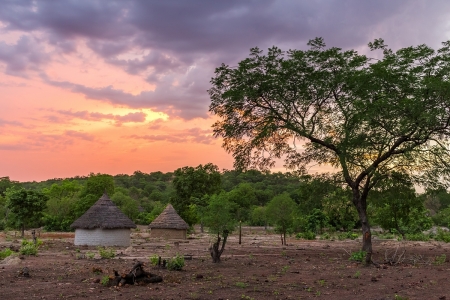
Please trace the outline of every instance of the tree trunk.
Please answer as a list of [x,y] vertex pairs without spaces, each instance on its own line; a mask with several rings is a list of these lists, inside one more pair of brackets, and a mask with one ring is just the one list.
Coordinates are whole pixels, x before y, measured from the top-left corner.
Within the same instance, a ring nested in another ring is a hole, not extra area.
[[222,253],[223,253],[225,245],[227,240],[228,232],[226,229],[223,233],[223,239],[220,251],[219,249],[221,238],[218,232],[217,241],[209,248],[213,263],[220,263],[220,258]]
[[286,233],[285,231],[283,235],[284,237],[284,244],[286,247]]
[[22,223],[22,226],[21,233],[22,231],[21,236],[23,239],[24,237],[25,225],[26,224]]
[[358,212],[362,227],[362,240],[363,242],[362,247],[362,251],[366,251],[366,258],[365,260],[366,264],[370,264],[372,261],[372,245],[370,225],[368,221],[367,214],[367,209],[366,196],[361,196],[358,189],[353,189],[353,202]]

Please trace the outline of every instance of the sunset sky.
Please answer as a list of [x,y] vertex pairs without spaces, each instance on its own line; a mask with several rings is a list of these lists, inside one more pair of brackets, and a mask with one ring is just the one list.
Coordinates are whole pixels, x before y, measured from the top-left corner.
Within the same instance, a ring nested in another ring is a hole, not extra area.
[[[324,38],[327,45],[367,52],[367,43],[380,36],[393,49],[424,43],[437,49],[441,42],[450,39],[450,1],[446,0],[382,0],[372,1],[350,0],[258,1],[228,0],[224,1],[164,0],[121,1],[69,0],[48,1],[0,0],[0,177],[8,176],[13,180],[26,181],[87,175],[91,172],[112,174],[161,171],[166,172],[185,166],[195,166],[212,162],[221,168],[232,169],[233,157],[221,148],[221,140],[213,138],[211,126],[215,118],[207,112],[210,100],[206,91],[215,68],[222,63],[233,65],[247,57],[250,48],[257,46],[263,49],[276,45],[283,49],[306,49],[307,40],[320,36]],[[276,170],[284,170],[280,164]]]

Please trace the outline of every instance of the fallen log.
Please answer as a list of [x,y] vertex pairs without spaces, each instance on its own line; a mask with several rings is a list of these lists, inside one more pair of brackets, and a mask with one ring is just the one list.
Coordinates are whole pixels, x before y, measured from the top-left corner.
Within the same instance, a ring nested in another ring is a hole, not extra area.
[[142,285],[150,283],[156,283],[164,281],[161,276],[148,272],[143,269],[145,263],[137,262],[133,267],[130,272],[121,275],[114,269],[114,277],[110,279],[110,286],[116,286],[120,287],[126,284],[132,285],[136,284],[138,285]]

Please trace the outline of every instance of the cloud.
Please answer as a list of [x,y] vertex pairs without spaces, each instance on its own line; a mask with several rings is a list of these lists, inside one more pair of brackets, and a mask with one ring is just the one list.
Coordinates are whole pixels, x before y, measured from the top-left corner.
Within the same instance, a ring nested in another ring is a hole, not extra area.
[[[111,120],[115,121],[118,126],[124,123],[141,123],[146,121],[147,114],[143,112],[131,112],[125,115],[106,114],[97,112],[80,111],[62,110],[55,111],[65,116],[68,116],[72,118],[76,118],[91,121],[96,121]],[[52,119],[57,122],[62,120],[57,117],[52,116],[51,120]]]
[[0,119],[0,127],[10,126],[25,127],[25,125],[21,122],[15,121],[11,121],[5,120],[1,118]]
[[72,146],[82,141],[93,143],[98,142],[98,140],[94,135],[80,131],[66,130],[59,134],[44,134],[36,132],[29,133],[29,134],[24,136],[19,140],[14,142],[6,143],[0,143],[0,150],[13,151],[28,151],[32,150],[34,151],[45,150],[50,152],[63,150],[70,146]]
[[129,94],[113,86],[87,86],[78,84],[70,79],[64,82],[47,80],[48,84],[61,87],[83,95],[87,98],[135,108],[150,108],[187,119],[207,116],[209,99],[206,93],[215,68],[222,63],[234,65],[248,56],[249,48],[257,46],[263,49],[276,45],[284,50],[306,48],[307,41],[317,36],[324,37],[327,45],[345,48],[367,49],[366,44],[375,38],[383,37],[388,45],[396,48],[425,43],[435,47],[443,40],[449,39],[450,2],[445,0],[397,0],[362,1],[358,0],[302,1],[248,0],[209,1],[197,0],[184,1],[134,0],[125,1],[117,0],[64,0],[56,1],[4,0],[0,12],[0,21],[6,25],[2,30],[6,32],[38,33],[42,40],[38,43],[25,35],[15,46],[0,42],[0,61],[6,64],[6,73],[20,77],[32,70],[36,70],[45,65],[50,59],[42,47],[45,43],[68,55],[79,55],[79,44],[85,45],[106,63],[117,67],[129,74],[140,77],[157,87],[154,91],[143,91],[137,95]]
[[72,138],[81,139],[87,141],[93,141],[95,140],[95,136],[94,135],[78,131],[68,130],[66,130],[63,135]]
[[[161,111],[173,116],[179,116],[185,119],[191,119],[197,117],[207,118],[206,108],[208,101],[206,90],[207,86],[198,80],[197,77],[202,75],[195,70],[189,71],[180,83],[175,86],[173,80],[167,79],[163,82],[153,91],[143,91],[136,95],[128,93],[110,86],[95,88],[65,81],[56,81],[43,77],[48,84],[69,90],[75,93],[79,93],[85,96],[85,98],[97,100],[117,105],[121,105],[136,109],[143,108],[150,108],[155,111]],[[79,114],[83,112],[76,112]]]
[[204,144],[213,144],[216,140],[212,135],[212,131],[199,128],[192,128],[184,130],[172,131],[167,134],[143,135],[134,135],[124,136],[124,138],[131,139],[140,139],[145,140],[149,142],[156,142],[161,141],[173,143],[184,143],[188,142]]
[[27,71],[39,71],[43,65],[47,64],[50,60],[49,54],[45,52],[44,47],[33,38],[26,35],[22,35],[15,45],[11,45],[0,41],[0,62],[2,62],[6,65],[5,72],[10,75],[23,77],[27,77]]

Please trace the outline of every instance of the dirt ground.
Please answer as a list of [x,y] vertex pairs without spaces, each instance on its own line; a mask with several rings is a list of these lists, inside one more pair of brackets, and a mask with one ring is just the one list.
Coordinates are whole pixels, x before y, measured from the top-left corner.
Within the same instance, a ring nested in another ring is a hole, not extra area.
[[[188,240],[177,243],[172,240],[151,239],[145,228],[132,233],[132,246],[128,248],[115,248],[117,255],[115,259],[100,259],[96,247],[74,247],[72,234],[40,234],[43,241],[37,256],[15,257],[0,261],[0,299],[20,299],[224,299],[365,299],[370,300],[393,299],[450,299],[449,271],[450,245],[439,242],[402,242],[374,239],[374,260],[382,264],[387,258],[398,257],[403,253],[402,262],[394,266],[387,264],[367,267],[349,260],[349,253],[360,250],[360,241],[308,241],[289,238],[287,246],[281,246],[279,235],[267,234],[262,230],[250,229],[245,230],[241,246],[235,233],[230,237],[219,264],[213,264],[207,250],[210,237],[205,234],[193,234]],[[127,273],[137,261],[146,262],[146,270],[162,276],[164,282],[142,286],[131,285],[118,288],[101,285],[103,276],[113,275],[113,269]],[[149,257],[155,254],[164,258],[173,257],[177,252],[188,258],[182,271],[171,271],[154,267],[149,262]],[[19,246],[21,240],[4,234],[0,234],[0,250],[13,245]],[[30,277],[24,277],[19,274],[24,267],[28,268]],[[95,253],[94,258],[88,258],[86,253]],[[101,269],[102,273],[94,273],[93,268]]]

